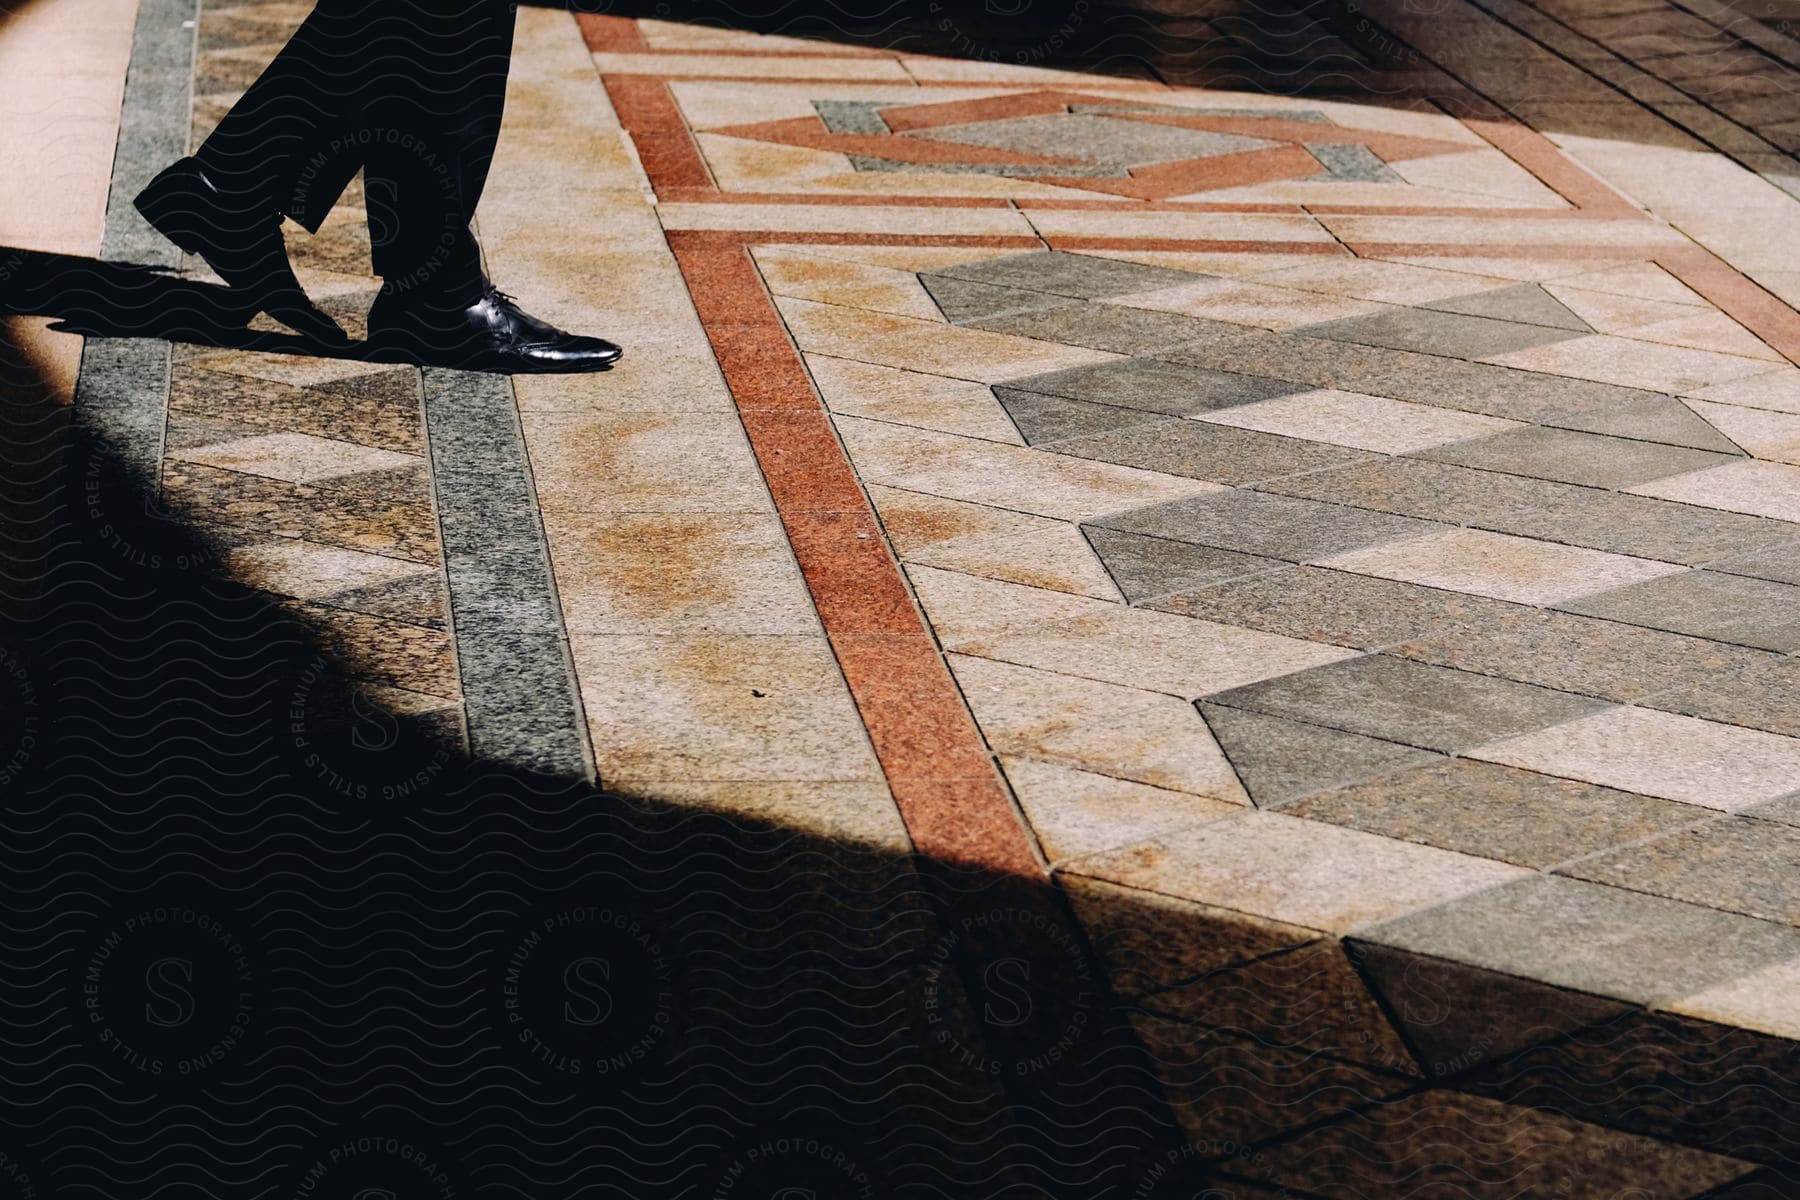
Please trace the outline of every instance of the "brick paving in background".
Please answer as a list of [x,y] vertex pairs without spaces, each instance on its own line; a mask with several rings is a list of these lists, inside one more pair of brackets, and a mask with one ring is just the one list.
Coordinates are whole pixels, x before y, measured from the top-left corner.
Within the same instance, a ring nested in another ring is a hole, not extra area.
[[[608,333],[629,349],[611,374],[512,384],[560,622],[550,625],[601,783],[1062,883],[1138,1023],[1180,1122],[1197,1144],[1266,1143],[1231,1171],[1322,1195],[1382,1195],[1418,1173],[1532,1190],[1579,1168],[1583,1195],[1695,1196],[1800,1156],[1791,1120],[1758,1138],[1587,1095],[1608,1069],[1667,1079],[1752,1062],[1768,1103],[1793,1103],[1800,862],[1800,615],[1800,189],[1794,184],[1800,49],[1785,25],[1711,3],[1455,0],[1426,16],[1377,0],[1362,30],[1317,30],[1309,51],[1380,94],[1252,91],[1229,47],[1309,30],[1213,26],[1141,70],[1099,74],[816,43],[676,23],[525,8],[501,153],[478,223],[493,275],[549,319]],[[169,395],[163,493],[200,523],[238,579],[287,599],[388,703],[456,733],[476,707],[455,597],[418,371],[179,346]],[[296,14],[210,0],[201,19],[195,131],[217,118]],[[302,280],[354,329],[370,297],[366,219],[352,197],[317,237],[292,242]],[[1541,1077],[1562,1069],[1584,1103],[1559,1108]]]

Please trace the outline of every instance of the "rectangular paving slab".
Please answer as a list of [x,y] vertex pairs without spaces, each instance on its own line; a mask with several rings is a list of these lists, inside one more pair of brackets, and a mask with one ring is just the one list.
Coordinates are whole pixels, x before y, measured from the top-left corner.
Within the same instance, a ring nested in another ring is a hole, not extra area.
[[1104,527],[1298,562],[1303,562],[1357,548],[1428,534],[1439,526],[1402,517],[1241,489],[1175,501],[1102,517],[1093,523]]

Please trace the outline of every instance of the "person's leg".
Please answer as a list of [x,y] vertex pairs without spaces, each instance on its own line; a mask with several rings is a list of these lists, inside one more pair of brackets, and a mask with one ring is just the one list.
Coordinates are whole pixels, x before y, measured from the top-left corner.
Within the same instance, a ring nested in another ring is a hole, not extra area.
[[405,86],[370,95],[363,116],[369,130],[365,182],[375,269],[390,288],[431,291],[470,304],[484,286],[478,249],[469,227],[493,157],[503,112],[515,20],[512,0],[450,0],[451,15],[444,0],[383,0],[392,6],[388,21],[417,29],[404,60],[386,77],[405,80]]

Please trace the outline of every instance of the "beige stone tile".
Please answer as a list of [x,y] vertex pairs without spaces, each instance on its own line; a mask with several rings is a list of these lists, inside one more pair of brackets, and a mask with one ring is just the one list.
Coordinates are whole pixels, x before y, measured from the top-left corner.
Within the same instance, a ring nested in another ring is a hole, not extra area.
[[[1180,197],[1176,200],[1222,203],[1281,203],[1312,206],[1322,210],[1355,206],[1402,206],[1417,205],[1485,211],[1500,203],[1510,208],[1529,207],[1568,208],[1555,194],[1541,188],[1528,200],[1499,197],[1491,194],[1442,186],[1416,185],[1408,181],[1392,182],[1336,181],[1318,179],[1278,181],[1225,189],[1210,189]],[[1436,158],[1389,164],[1404,178],[1407,166],[1440,162]]]
[[1790,793],[1800,775],[1800,739],[1636,707],[1621,707],[1469,751],[1468,756],[1629,791],[1721,810],[1733,810]]
[[759,829],[773,825],[842,845],[852,843],[893,853],[908,854],[913,846],[890,792],[884,784],[806,781],[701,783],[622,779],[607,785],[611,793],[681,808],[717,813]]
[[1764,372],[1767,366],[1758,360],[1607,335],[1582,337],[1490,357],[1482,361],[1529,370],[1657,391],[1681,392]]
[[947,659],[979,726],[990,745],[1003,754],[1026,756],[1092,773],[1239,805],[1248,801],[1235,773],[1194,706],[1176,697],[951,653]]
[[1800,415],[1726,404],[1717,404],[1690,398],[1685,403],[1715,428],[1757,458],[1800,466]]
[[909,272],[921,272],[1004,256],[1015,252],[986,247],[891,246],[856,244],[826,244],[806,245],[805,252],[811,256],[864,264]]
[[1681,317],[1644,324],[1621,331],[1621,337],[1782,363],[1787,361],[1758,338],[1722,312],[1687,314]]
[[1034,227],[1043,237],[1130,237],[1220,241],[1293,242],[1327,243],[1335,241],[1314,217],[1298,215],[1276,214],[1150,212],[1141,214],[1115,210],[1101,211],[1033,209],[1028,214]]
[[1800,414],[1800,368],[1785,366],[1766,373],[1688,391],[1686,395],[1704,401]]
[[827,406],[835,413],[1014,445],[1025,444],[1015,425],[986,384],[813,354],[806,356],[807,365]]
[[1085,520],[1100,514],[1176,498],[1225,490],[1219,485],[980,440],[841,416],[836,426],[860,475],[867,482],[1066,520]]
[[1676,565],[1473,529],[1456,529],[1324,558],[1319,564],[1352,572],[1528,604],[1545,605],[1685,570]]
[[817,780],[879,783],[882,775],[828,643],[822,637],[717,635],[655,636],[573,634],[570,643],[602,783],[631,781],[716,782]]
[[543,515],[560,601],[571,633],[741,633],[786,634],[819,633],[820,627],[779,519],[771,514],[717,513],[571,513],[550,511]]
[[227,351],[216,354],[210,354],[191,360],[192,366],[297,386],[305,386],[335,381],[369,373],[370,365],[366,362],[349,359],[326,359],[246,351]]
[[1800,468],[1778,463],[1745,461],[1654,481],[1627,490],[1633,493],[1725,510],[1800,522]]
[[1323,389],[1200,414],[1198,420],[1392,454],[1401,454],[1517,427],[1517,422],[1346,391]]
[[844,260],[764,247],[754,251],[754,257],[772,294],[838,305],[888,312],[930,321],[944,320],[938,308],[912,272]]
[[356,473],[422,465],[421,457],[300,433],[281,433],[242,438],[214,445],[170,451],[171,458],[295,483],[308,483]]
[[[1568,202],[1499,150],[1490,146],[1457,153],[1437,155],[1391,163],[1389,168],[1415,188],[1468,194],[1471,203],[1480,203],[1490,206],[1569,209]],[[1438,201],[1421,196],[1411,203],[1432,204]]]
[[663,329],[643,329],[640,322],[580,321],[575,327],[609,337],[623,346],[625,353],[616,365],[604,372],[566,375],[518,375],[512,381],[520,413],[735,413],[735,406],[703,331],[689,313],[689,320],[672,320]]
[[1248,281],[1205,279],[1169,288],[1117,297],[1112,302],[1139,308],[1178,313],[1277,330],[1384,311],[1385,305],[1324,293],[1277,287]]
[[1646,299],[1598,291],[1585,290],[1552,282],[1542,285],[1546,291],[1600,333],[1615,334],[1641,326],[1695,315],[1696,311],[1692,305],[1657,299]]
[[1502,277],[1468,273],[1451,268],[1437,269],[1372,259],[1345,259],[1317,256],[1307,261],[1256,275],[1257,281],[1289,288],[1322,292],[1385,304],[1416,305],[1506,287],[1511,281]]
[[658,214],[666,229],[755,231],[776,230],[824,233],[1000,235],[1030,237],[1034,230],[1019,211],[996,207],[956,207],[915,205],[799,204],[733,204],[665,203],[658,206]]
[[1350,261],[1348,255],[1267,253],[1112,249],[1092,249],[1081,252],[1093,256],[1226,277],[1254,276],[1284,268],[1296,268],[1323,263],[1340,263]]
[[1435,255],[1418,256],[1401,254],[1370,260],[1383,261],[1428,268],[1439,268],[1452,263],[1456,269],[1521,282],[1537,282],[1552,279],[1567,273],[1568,263],[1560,259],[1548,257],[1508,257],[1496,247],[1497,252],[1491,255],[1474,254],[1451,257]]
[[1082,533],[1073,523],[873,485],[868,490],[883,526],[902,561],[1038,588],[1121,602],[1122,596]]
[[1005,604],[1033,599],[1020,594],[1034,590],[994,582],[985,589],[963,589],[963,610],[953,621],[939,622],[935,590],[920,585],[919,594],[945,647],[953,651],[1086,678],[1191,698],[1355,656],[1356,651],[1154,611],[1086,600],[1058,606],[1065,615],[1034,620],[988,615],[969,603],[971,593],[986,589],[989,604]]
[[1161,838],[1065,865],[1065,871],[1339,934],[1527,875],[1524,868],[1274,813],[1251,811],[1226,816]]
[[1795,997],[1800,994],[1800,959],[1773,966],[1717,986],[1667,1006],[1673,1012],[1736,1027],[1753,1029],[1792,1040],[1800,1040],[1800,1005],[1795,1004]]
[[1026,632],[1064,620],[1103,612],[1116,606],[1103,600],[919,564],[908,564],[906,570],[921,605],[940,639],[945,642]]
[[1023,757],[1002,755],[1004,772],[1045,854],[1052,864],[1140,841],[1237,811],[1243,805],[1155,787]]
[[372,586],[420,575],[435,574],[435,567],[305,541],[283,539],[230,550],[225,556],[225,568],[233,578],[248,586],[302,599],[311,599],[350,589]]
[[1318,218],[1337,238],[1350,243],[1440,243],[1468,245],[1472,249],[1489,246],[1501,249],[1522,245],[1614,246],[1654,248],[1688,244],[1679,232],[1639,220],[1603,220],[1540,218],[1493,218],[1434,216],[1342,216],[1326,214]]
[[935,83],[975,82],[1060,84],[1078,86],[1085,93],[1103,92],[1117,94],[1129,90],[1144,93],[1160,102],[1167,90],[1160,84],[1146,82],[1127,84],[1113,78],[1096,87],[1096,77],[1085,72],[992,61],[980,58],[922,57],[906,57],[901,61],[913,77],[922,82]]
[[682,413],[595,414],[531,413],[521,418],[541,507],[546,511],[601,512],[770,512],[773,506],[743,430],[735,415]]
[[852,170],[849,160],[843,153],[781,144],[700,131],[695,140],[717,184],[722,191],[759,193],[804,191],[817,182],[842,175]]
[[832,80],[848,79],[905,82],[910,78],[894,59],[864,55],[836,57],[797,57],[783,54],[727,55],[637,53],[627,54],[603,52],[594,54],[595,66],[602,74],[729,77],[780,80],[807,79]]
[[807,190],[816,194],[871,195],[911,198],[924,194],[936,197],[979,197],[1014,200],[1034,198],[1092,200],[1096,194],[1091,190],[1057,186],[1033,180],[976,174],[908,170],[892,172],[868,172],[850,171],[813,180]]
[[1702,307],[1706,307],[1706,301],[1657,265],[1649,262],[1638,262],[1620,266],[1560,274],[1554,278],[1559,285],[1589,292],[1599,292],[1627,298]]
[[864,310],[783,297],[778,302],[782,315],[801,350],[887,366],[988,383],[1116,359],[1118,355]]

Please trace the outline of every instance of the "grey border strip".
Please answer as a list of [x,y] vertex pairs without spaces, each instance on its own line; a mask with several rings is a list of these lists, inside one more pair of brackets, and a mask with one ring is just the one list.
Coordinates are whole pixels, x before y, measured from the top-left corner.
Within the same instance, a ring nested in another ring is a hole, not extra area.
[[[198,0],[141,0],[133,35],[100,256],[105,261],[132,262],[171,269],[180,267],[180,251],[148,227],[130,202],[157,171],[186,153],[191,119],[191,92],[197,46]],[[84,344],[75,397],[75,419],[98,436],[144,487],[154,487],[159,477],[165,430],[171,359],[170,343],[155,339],[88,338]]]
[[429,368],[423,372],[425,420],[451,604],[451,625],[461,678],[471,754],[479,759],[526,767],[550,775],[591,780],[593,762],[511,381],[502,376]]

